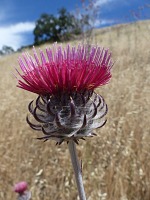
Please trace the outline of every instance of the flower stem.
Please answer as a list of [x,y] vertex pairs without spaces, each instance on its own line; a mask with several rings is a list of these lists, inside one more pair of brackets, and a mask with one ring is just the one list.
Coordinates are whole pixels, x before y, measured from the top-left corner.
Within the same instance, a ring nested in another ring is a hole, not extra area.
[[86,198],[83,184],[82,177],[81,166],[80,168],[79,162],[77,156],[75,142],[71,140],[70,140],[68,144],[68,146],[70,154],[73,167],[75,175],[76,182],[77,186],[80,199],[81,200],[86,200]]

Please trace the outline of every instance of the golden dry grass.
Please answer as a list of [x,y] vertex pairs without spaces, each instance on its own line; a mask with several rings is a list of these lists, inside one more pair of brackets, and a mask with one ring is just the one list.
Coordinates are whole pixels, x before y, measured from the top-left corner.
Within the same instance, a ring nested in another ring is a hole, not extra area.
[[[150,92],[149,88],[150,84],[150,46],[149,42],[150,28],[150,21],[145,21],[134,24],[126,25],[121,25],[97,31],[95,34],[94,41],[103,46],[109,47],[113,53],[113,56],[116,61],[113,71],[113,77],[109,85],[96,90],[103,95],[108,105],[109,111],[107,116],[108,120],[107,124],[101,129],[97,130],[98,136],[79,143],[78,150],[79,158],[82,159],[83,167],[83,176],[87,200],[150,200],[150,132],[149,119],[150,113],[149,109],[150,103]],[[26,180],[32,193],[32,199],[39,200],[77,200],[77,192],[72,168],[67,147],[67,143],[57,147],[52,140],[45,143],[39,141],[35,139],[38,134],[29,128],[25,120],[27,112],[27,106],[30,101],[35,98],[35,95],[16,88],[16,80],[11,77],[12,66],[17,66],[17,59],[19,52],[13,55],[0,58],[0,200],[11,200],[16,199],[16,195],[12,191],[12,186],[17,182],[21,180]]]

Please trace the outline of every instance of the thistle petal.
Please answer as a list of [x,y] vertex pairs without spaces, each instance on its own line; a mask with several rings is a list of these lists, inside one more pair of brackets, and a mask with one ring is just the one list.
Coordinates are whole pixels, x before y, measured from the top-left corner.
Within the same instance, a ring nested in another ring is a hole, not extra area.
[[46,54],[40,49],[40,60],[34,47],[33,50],[34,58],[27,53],[22,54],[23,59],[20,57],[18,61],[21,69],[22,73],[16,70],[21,79],[17,78],[18,82],[18,87],[28,91],[36,93],[40,95],[45,95],[49,94],[54,95],[60,93],[70,93],[76,91],[81,92],[84,90],[89,90],[93,91],[97,87],[104,85],[108,83],[111,77],[111,69],[113,65],[113,61],[111,59],[111,53],[109,53],[108,49],[101,48],[96,46],[82,45],[79,44],[77,48],[67,45],[64,49],[59,45],[54,44],[52,49],[46,49]]

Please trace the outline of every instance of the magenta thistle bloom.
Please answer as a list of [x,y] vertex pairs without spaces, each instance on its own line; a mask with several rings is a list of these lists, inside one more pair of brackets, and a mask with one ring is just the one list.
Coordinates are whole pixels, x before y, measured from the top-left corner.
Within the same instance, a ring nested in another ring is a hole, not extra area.
[[79,139],[83,139],[87,136],[93,136],[93,129],[98,128],[104,125],[106,121],[103,117],[107,114],[107,106],[103,98],[99,94],[94,93],[94,89],[105,84],[107,84],[111,77],[111,69],[113,65],[111,58],[111,54],[106,50],[96,46],[80,45],[76,48],[69,45],[63,49],[55,44],[52,49],[46,49],[46,56],[41,50],[40,53],[41,60],[40,61],[35,50],[34,50],[34,58],[28,54],[23,54],[23,58],[19,58],[19,64],[22,72],[17,71],[21,78],[22,79],[18,79],[18,87],[31,92],[36,93],[39,95],[35,102],[33,100],[29,105],[29,110],[34,119],[33,123],[27,116],[27,121],[31,128],[43,132],[45,136],[37,139],[42,139],[46,140],[51,138],[56,140],[58,144],[71,139],[77,143]]
[[27,191],[27,187],[28,187],[27,183],[24,181],[22,181],[20,182],[16,184],[15,183],[14,189],[13,187],[14,192],[18,193],[18,198],[16,199],[21,200],[30,200],[31,198],[31,192],[29,191]]
[[19,57],[19,62],[21,70],[24,73],[19,75],[24,79],[18,81],[18,87],[22,88],[29,91],[36,93],[40,95],[45,95],[47,94],[52,95],[62,93],[72,93],[73,91],[78,92],[88,90],[93,90],[98,87],[105,84],[110,80],[111,76],[110,70],[113,64],[111,60],[111,54],[106,50],[102,49],[99,47],[93,47],[78,45],[78,48],[68,46],[63,50],[61,46],[54,45],[53,49],[46,49],[47,58],[44,54],[42,50],[40,52],[41,61],[40,61],[34,48],[34,59],[28,54],[23,54],[23,59]]
[[23,182],[20,182],[16,184],[15,184],[14,188],[14,192],[21,194],[25,192],[27,189],[27,183],[25,181],[21,181]]

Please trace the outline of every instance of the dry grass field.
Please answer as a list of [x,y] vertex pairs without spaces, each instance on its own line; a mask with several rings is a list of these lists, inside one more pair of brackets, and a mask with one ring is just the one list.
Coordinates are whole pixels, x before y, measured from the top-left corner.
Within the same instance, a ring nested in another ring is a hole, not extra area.
[[[146,21],[125,25],[120,25],[96,31],[93,42],[105,47],[109,47],[112,52],[115,63],[113,70],[113,78],[109,84],[97,90],[105,99],[108,105],[108,109],[107,122],[105,126],[97,131],[97,137],[91,138],[81,142],[77,148],[79,157],[83,165],[83,176],[87,200],[150,200],[150,100],[150,21]],[[26,180],[32,193],[32,200],[77,200],[77,191],[73,171],[70,160],[68,149],[65,143],[60,146],[55,146],[55,141],[49,141],[45,143],[34,139],[41,134],[30,129],[25,119],[28,112],[27,107],[29,102],[34,99],[37,95],[16,88],[16,81],[11,74],[14,66],[18,66],[17,59],[20,54],[19,52],[9,56],[0,57],[0,200],[14,200],[18,197],[12,190],[13,185],[17,182],[22,180]],[[41,47],[48,46],[48,44]]]

